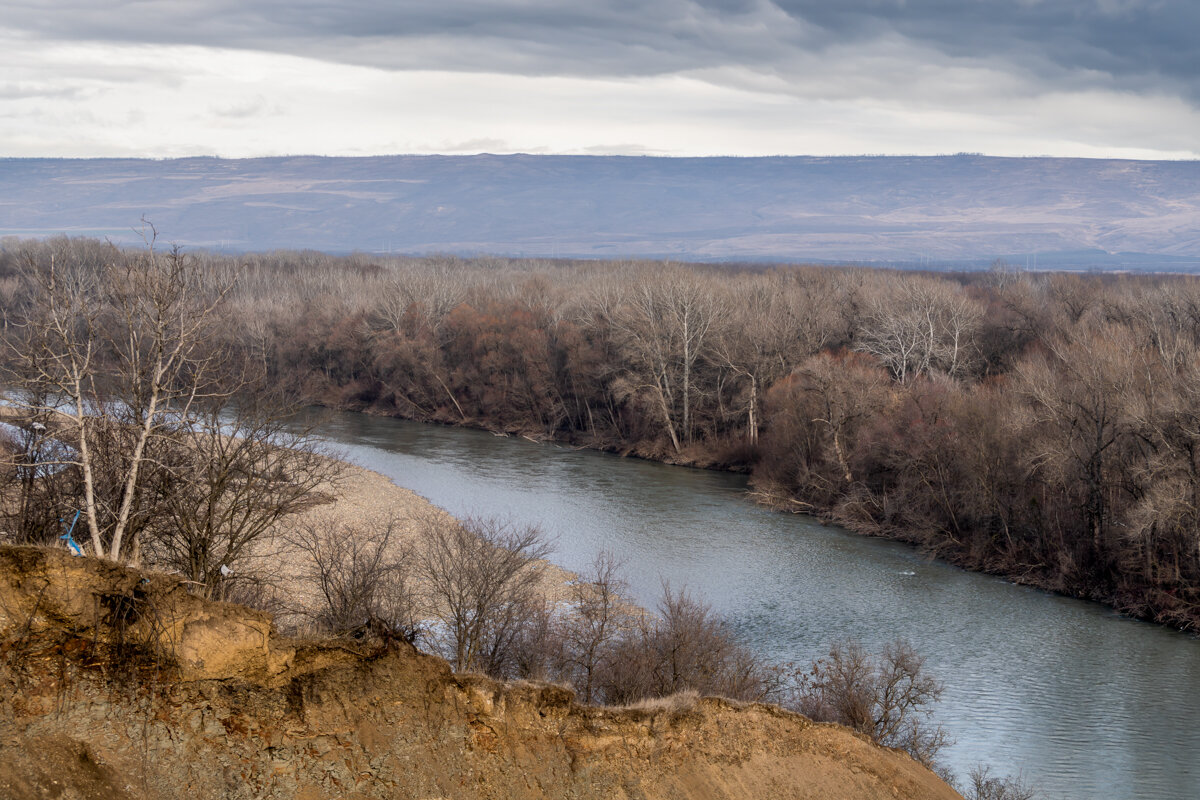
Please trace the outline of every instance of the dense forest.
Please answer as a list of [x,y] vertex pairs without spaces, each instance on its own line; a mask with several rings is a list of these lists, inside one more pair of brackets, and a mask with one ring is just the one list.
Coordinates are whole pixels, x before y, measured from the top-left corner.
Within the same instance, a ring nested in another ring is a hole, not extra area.
[[[1135,276],[1026,273],[1000,265],[982,273],[930,274],[808,267],[740,268],[662,263],[347,256],[291,252],[229,256],[188,253],[204,279],[191,291],[222,299],[217,334],[281,385],[322,404],[428,421],[461,424],[683,464],[748,471],[756,499],[780,509],[811,513],[862,533],[902,539],[964,566],[1115,606],[1123,612],[1185,628],[1200,628],[1200,280],[1187,276]],[[56,239],[43,242],[5,241],[0,249],[0,302],[5,330],[19,325],[30,304],[32,277],[55,263],[97,264],[120,257],[110,245],[90,239]]]

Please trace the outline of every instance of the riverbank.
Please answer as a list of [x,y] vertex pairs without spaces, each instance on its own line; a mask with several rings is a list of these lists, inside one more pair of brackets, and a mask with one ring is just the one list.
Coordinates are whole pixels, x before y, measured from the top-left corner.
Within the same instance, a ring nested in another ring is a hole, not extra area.
[[445,661],[398,641],[382,648],[280,637],[263,612],[197,598],[176,578],[48,549],[0,547],[0,735],[6,750],[0,762],[0,796],[14,800],[66,797],[157,800],[185,795],[196,800],[232,800],[426,797],[459,800],[502,797],[523,800],[641,798],[648,800],[751,800],[762,797],[801,800],[953,800],[960,795],[904,753],[875,745],[861,734],[768,706],[707,697],[621,710],[582,705],[561,686],[452,672]]
[[[317,492],[325,501],[286,519],[264,539],[247,561],[247,569],[270,576],[269,582],[276,599],[272,609],[286,625],[302,629],[318,610],[322,600],[308,573],[311,569],[310,557],[297,543],[296,531],[335,522],[342,530],[375,533],[389,527],[394,531],[388,541],[385,556],[390,559],[401,559],[423,546],[429,520],[451,523],[454,519],[448,512],[382,474],[343,459],[337,481],[319,486]],[[539,561],[538,590],[548,603],[557,603],[569,597],[569,585],[578,575],[548,561]],[[419,595],[421,586],[413,583]]]
[[[752,478],[750,497],[755,503],[772,511],[805,515],[860,535],[900,542],[916,548],[919,552],[966,570],[1002,578],[1018,585],[1103,605],[1127,617],[1187,632],[1200,632],[1200,590],[1169,592],[1141,586],[1117,586],[1109,591],[1094,586],[1068,583],[1061,573],[1038,561],[1008,558],[1000,548],[982,551],[951,539],[933,537],[922,531],[877,523],[864,514],[845,513],[837,504],[823,505],[789,496],[768,485],[755,485]],[[496,430],[482,423],[450,418],[431,420],[418,419],[399,413],[384,413],[376,409],[348,407],[340,410],[417,422],[486,431],[494,435],[520,438],[537,443],[550,443],[676,466],[737,474],[753,475],[753,457],[747,449],[731,447],[721,456],[699,445],[683,448],[679,453],[665,446],[657,448],[592,440],[582,436],[556,438],[521,429]]]
[[904,543],[931,557],[968,571],[999,577],[1014,584],[1074,599],[1097,603],[1129,618],[1189,633],[1200,633],[1200,591],[1173,592],[1137,587],[1107,591],[1092,586],[1067,584],[1061,574],[1040,563],[1014,562],[998,551],[980,552],[952,540],[941,540],[932,545],[922,532],[873,523],[858,516],[841,513],[839,508],[816,506],[785,495],[773,493],[769,488],[752,491],[751,496],[757,504],[777,512],[806,515],[859,535]]

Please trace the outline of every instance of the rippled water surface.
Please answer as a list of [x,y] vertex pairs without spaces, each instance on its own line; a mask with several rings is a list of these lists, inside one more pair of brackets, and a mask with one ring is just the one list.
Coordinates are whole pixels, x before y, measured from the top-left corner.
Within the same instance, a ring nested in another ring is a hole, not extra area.
[[1101,606],[1062,598],[929,561],[904,545],[861,537],[804,518],[761,510],[745,499],[745,477],[676,467],[500,437],[481,432],[342,413],[331,420],[327,435],[355,462],[385,474],[454,513],[502,514],[542,524],[556,539],[555,562],[579,571],[604,548],[621,557],[637,600],[653,606],[665,579],[696,591],[733,622],[747,644],[770,659],[793,660],[815,657],[834,639],[851,635],[874,647],[898,636],[910,639],[947,686],[937,714],[956,741],[947,760],[960,773],[981,760],[1005,772],[1022,772],[1054,800],[1200,799],[1200,639],[1119,617]]

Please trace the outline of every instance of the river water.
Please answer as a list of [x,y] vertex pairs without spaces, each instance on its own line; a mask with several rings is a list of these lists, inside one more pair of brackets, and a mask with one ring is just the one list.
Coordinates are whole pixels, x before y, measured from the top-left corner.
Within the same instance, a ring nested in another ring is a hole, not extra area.
[[957,742],[947,750],[947,763],[960,774],[981,761],[1004,773],[1021,772],[1051,800],[1195,800],[1200,797],[1200,639],[1121,617],[1099,605],[1063,598],[928,560],[908,546],[855,535],[802,517],[763,510],[746,499],[744,476],[675,467],[473,431],[348,413],[335,415],[324,432],[349,460],[385,474],[455,514],[503,515],[540,524],[556,541],[555,563],[582,571],[602,549],[621,557],[635,600],[653,608],[665,579],[700,595],[729,620],[748,647],[773,660],[808,660],[822,653],[834,639],[850,636],[874,649],[899,636],[911,641],[946,687],[936,717]]

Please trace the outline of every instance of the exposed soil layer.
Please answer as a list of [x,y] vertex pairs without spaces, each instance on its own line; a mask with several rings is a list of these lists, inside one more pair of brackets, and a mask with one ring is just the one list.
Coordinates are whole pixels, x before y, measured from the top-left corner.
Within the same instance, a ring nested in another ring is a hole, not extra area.
[[365,649],[328,642],[305,642],[276,636],[269,616],[237,606],[200,601],[172,577],[142,573],[56,551],[0,547],[0,797],[21,800],[52,798],[222,799],[227,798],[640,798],[956,798],[955,792],[904,753],[878,747],[853,732],[762,704],[743,705],[712,698],[667,702],[640,709],[605,709],[578,705],[569,690],[546,684],[503,684],[480,676],[452,674],[445,662],[402,643]]

